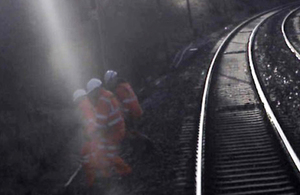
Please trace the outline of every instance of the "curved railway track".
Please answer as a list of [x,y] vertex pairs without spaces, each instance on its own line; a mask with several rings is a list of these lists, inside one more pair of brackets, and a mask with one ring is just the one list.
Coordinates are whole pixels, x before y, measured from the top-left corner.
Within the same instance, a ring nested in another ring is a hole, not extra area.
[[300,168],[299,160],[285,135],[272,110],[264,94],[255,70],[252,52],[254,45],[254,39],[259,27],[270,18],[288,8],[275,9],[252,18],[244,22],[231,32],[225,39],[217,51],[214,57],[208,72],[204,90],[201,110],[198,143],[198,151],[196,171],[196,194],[298,194],[299,190],[299,179],[298,175]]
[[287,27],[287,23],[288,21],[300,8],[296,8],[294,9],[287,15],[286,16],[283,21],[281,26],[281,30],[286,44],[299,60],[300,60],[300,54],[298,50],[297,50],[295,46],[292,42],[288,36],[287,29],[286,31]]
[[[253,54],[255,59],[254,61],[258,70],[257,72],[260,76],[260,81],[264,87],[264,91],[266,91],[267,97],[278,120],[287,138],[298,156],[300,156],[300,146],[299,125],[297,120],[299,107],[297,103],[300,100],[298,96],[298,87],[300,83],[298,72],[299,68],[299,60],[287,45],[286,40],[287,34],[293,44],[297,45],[295,37],[293,33],[296,31],[290,27],[298,27],[292,26],[292,22],[298,18],[291,17],[291,13],[296,12],[294,8],[287,16],[288,11],[277,15],[270,21],[261,26],[256,36],[255,47]],[[283,34],[282,28],[284,25],[288,27]]]

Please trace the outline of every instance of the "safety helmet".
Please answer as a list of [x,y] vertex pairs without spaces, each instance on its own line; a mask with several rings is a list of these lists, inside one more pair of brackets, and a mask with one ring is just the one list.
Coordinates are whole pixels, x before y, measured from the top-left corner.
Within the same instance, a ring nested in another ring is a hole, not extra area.
[[102,81],[98,79],[94,78],[92,78],[87,84],[87,93],[89,93],[94,90],[94,89],[99,88],[102,86]]
[[87,94],[85,90],[83,89],[80,89],[76,90],[73,94],[73,100],[74,102],[79,98],[86,95]]
[[112,70],[109,70],[105,73],[104,78],[105,84],[106,84],[111,81],[111,80],[117,76],[117,72]]

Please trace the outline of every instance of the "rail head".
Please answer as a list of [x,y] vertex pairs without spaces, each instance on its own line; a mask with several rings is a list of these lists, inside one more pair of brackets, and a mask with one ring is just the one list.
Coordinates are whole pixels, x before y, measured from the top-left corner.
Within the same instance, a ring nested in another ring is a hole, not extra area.
[[229,33],[222,42],[215,53],[213,58],[210,64],[208,71],[206,75],[203,92],[201,104],[200,115],[199,126],[198,141],[197,145],[196,168],[196,195],[202,195],[203,193],[203,177],[203,170],[202,170],[204,162],[203,158],[203,140],[205,123],[206,113],[208,101],[209,91],[212,77],[212,73],[214,68],[217,61],[220,57],[222,52],[230,40],[238,31],[239,30],[247,24],[256,19],[264,15],[272,12],[273,11],[278,10],[278,11],[291,6],[295,4],[299,4],[299,2],[295,2],[297,3],[292,3],[288,5],[280,6],[269,10],[258,14],[245,21],[240,24]]
[[259,28],[268,18],[266,18],[260,22],[254,29],[251,34],[249,38],[248,47],[248,56],[250,69],[253,80],[255,84],[256,89],[260,98],[262,102],[267,115],[276,133],[281,141],[282,142],[280,142],[288,155],[299,173],[300,171],[300,163],[299,159],[296,154],[289,142],[283,131],[283,130],[271,108],[266,96],[265,95],[262,87],[259,81],[259,79],[257,75],[254,63],[253,51],[255,40],[255,38]]
[[287,22],[290,17],[297,11],[300,9],[300,7],[298,7],[294,9],[285,17],[281,26],[281,30],[286,44],[292,52],[292,54],[293,52],[299,61],[300,59],[300,55],[299,53],[289,39],[287,35],[286,28]]

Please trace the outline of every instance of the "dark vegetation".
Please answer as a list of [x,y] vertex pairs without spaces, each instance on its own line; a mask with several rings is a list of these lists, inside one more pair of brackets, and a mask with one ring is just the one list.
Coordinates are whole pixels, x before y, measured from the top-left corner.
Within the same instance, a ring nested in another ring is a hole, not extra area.
[[[98,8],[101,25],[101,30],[96,26],[97,22],[91,19],[95,5],[76,0],[52,1],[59,5],[56,11],[62,13],[59,19],[66,25],[65,32],[70,40],[72,51],[77,58],[75,62],[79,64],[80,74],[79,83],[71,87],[64,77],[71,69],[65,69],[59,74],[51,67],[51,55],[56,54],[51,41],[52,34],[47,34],[46,21],[41,15],[44,11],[38,5],[44,0],[0,1],[1,28],[0,33],[1,52],[0,57],[0,88],[0,123],[1,127],[0,138],[0,150],[1,156],[0,169],[1,179],[0,194],[36,194],[40,191],[44,192],[56,185],[65,182],[74,169],[70,153],[76,153],[80,148],[77,138],[80,134],[72,105],[72,91],[79,87],[83,87],[88,79],[93,76],[100,77],[107,68],[115,69],[131,82],[138,92],[143,86],[144,90],[140,93],[146,115],[141,129],[163,146],[164,142],[158,139],[165,136],[166,129],[174,129],[174,135],[180,126],[180,119],[184,114],[182,101],[183,95],[179,96],[189,83],[180,81],[183,77],[178,76],[182,68],[172,69],[174,75],[170,77],[169,73],[174,56],[194,39],[195,33],[199,42],[206,42],[211,33],[229,27],[245,18],[258,12],[287,2],[288,1],[232,0],[190,0],[194,30],[190,28],[185,0],[152,0],[139,0],[127,1],[121,0],[101,1],[105,4],[98,4]],[[207,67],[207,60],[197,59],[198,67]],[[175,148],[173,142],[161,151],[169,151]],[[164,78],[168,80],[168,85],[156,84]],[[199,52],[211,49],[211,45],[204,45]],[[188,65],[181,63],[180,67]],[[166,159],[165,164],[170,163]]]

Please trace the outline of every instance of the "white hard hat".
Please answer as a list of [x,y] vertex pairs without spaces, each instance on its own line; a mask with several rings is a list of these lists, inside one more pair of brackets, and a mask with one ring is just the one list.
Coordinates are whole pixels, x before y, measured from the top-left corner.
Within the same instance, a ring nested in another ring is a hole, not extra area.
[[87,93],[89,93],[95,89],[99,87],[99,89],[102,85],[102,81],[98,79],[94,78],[92,78],[87,84]]
[[117,72],[112,70],[109,70],[105,73],[104,78],[105,84],[106,84],[111,81],[111,80],[117,76]]
[[85,90],[83,89],[80,89],[76,90],[73,94],[73,101],[75,101],[79,98],[86,95],[87,94]]

